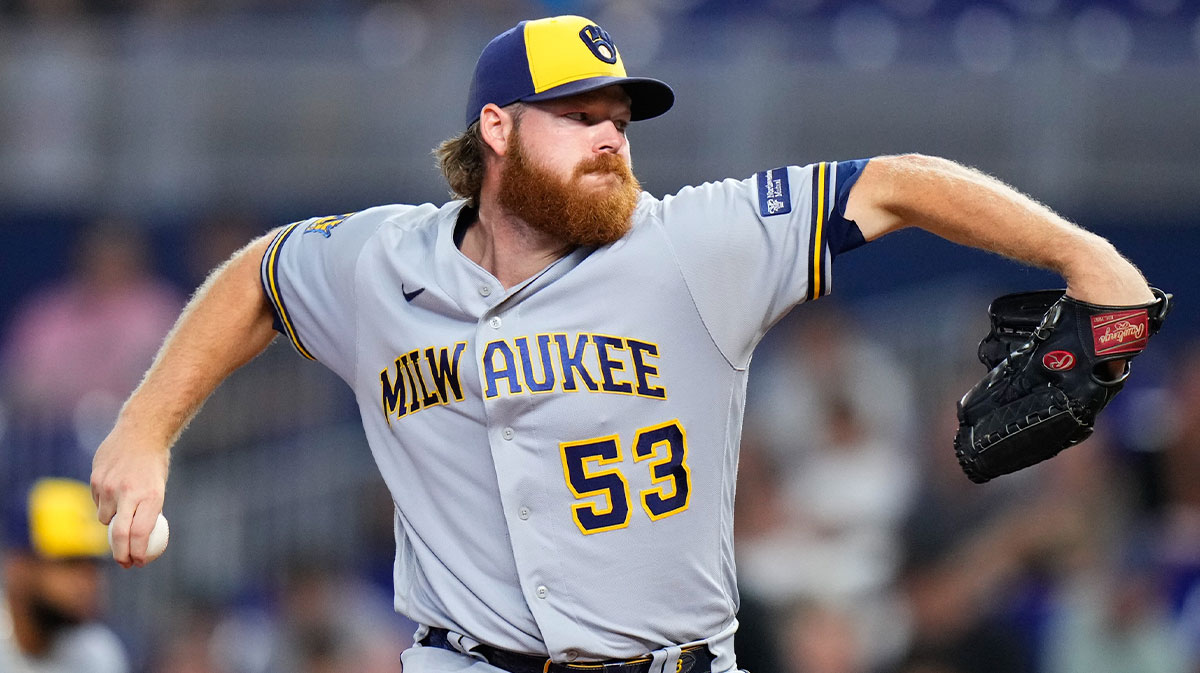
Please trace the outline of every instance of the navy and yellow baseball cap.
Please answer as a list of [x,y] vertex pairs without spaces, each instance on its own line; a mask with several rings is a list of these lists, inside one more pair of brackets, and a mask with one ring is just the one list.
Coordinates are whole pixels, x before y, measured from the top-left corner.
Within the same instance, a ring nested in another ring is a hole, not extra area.
[[489,103],[503,106],[520,101],[543,101],[582,93],[616,84],[621,85],[631,98],[632,121],[647,119],[663,114],[674,104],[674,93],[668,85],[656,79],[628,76],[619,52],[607,32],[589,19],[579,16],[565,15],[535,20],[523,21],[493,39],[482,52],[475,67],[466,114],[467,127],[478,119],[482,108]]
[[39,479],[33,484],[23,505],[16,508],[22,515],[11,517],[5,531],[6,544],[11,548],[27,550],[44,559],[59,559],[101,557],[110,554],[106,527],[98,521],[96,508],[88,485],[75,479],[53,477]]

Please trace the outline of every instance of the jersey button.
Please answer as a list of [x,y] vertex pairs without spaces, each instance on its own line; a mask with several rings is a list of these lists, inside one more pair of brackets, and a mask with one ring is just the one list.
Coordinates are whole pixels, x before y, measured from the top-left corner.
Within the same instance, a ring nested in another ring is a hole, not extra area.
[[495,316],[490,319],[489,324],[491,328],[497,329],[501,327],[502,322],[499,316]]
[[576,650],[571,649],[564,652],[564,658],[568,661],[574,661],[578,658],[579,654]]
[[544,586],[539,586],[536,590],[536,596],[540,599],[545,599],[548,594],[548,589]]
[[511,427],[507,427],[502,430],[502,435],[505,440],[512,440],[515,435],[515,431]]
[[521,507],[518,512],[518,515],[521,520],[526,520],[530,517],[530,512],[529,508],[525,507]]
[[491,287],[488,285],[481,285],[478,290],[481,295],[485,297],[489,296],[492,291]]

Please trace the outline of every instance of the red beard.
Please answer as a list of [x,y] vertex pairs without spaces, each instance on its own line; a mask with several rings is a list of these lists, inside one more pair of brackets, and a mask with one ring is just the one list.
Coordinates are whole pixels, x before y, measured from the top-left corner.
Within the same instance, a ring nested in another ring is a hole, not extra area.
[[[628,232],[631,226],[631,216],[637,204],[641,190],[640,185],[620,155],[605,153],[596,155],[579,163],[569,180],[564,180],[543,167],[534,165],[524,153],[518,128],[514,129],[509,153],[500,177],[499,204],[509,213],[521,219],[536,230],[551,236],[569,246],[602,246],[618,240]],[[583,187],[579,182],[589,173],[615,176],[617,185],[598,189]]]

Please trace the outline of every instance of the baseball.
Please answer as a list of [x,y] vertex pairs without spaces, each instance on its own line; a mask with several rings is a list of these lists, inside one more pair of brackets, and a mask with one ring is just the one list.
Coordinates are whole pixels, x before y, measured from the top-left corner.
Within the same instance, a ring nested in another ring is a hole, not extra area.
[[[147,561],[153,561],[163,554],[167,546],[169,537],[169,528],[168,521],[162,513],[159,513],[154,527],[150,534],[147,549]],[[113,545],[112,529],[111,524],[108,528],[108,541],[111,549]]]

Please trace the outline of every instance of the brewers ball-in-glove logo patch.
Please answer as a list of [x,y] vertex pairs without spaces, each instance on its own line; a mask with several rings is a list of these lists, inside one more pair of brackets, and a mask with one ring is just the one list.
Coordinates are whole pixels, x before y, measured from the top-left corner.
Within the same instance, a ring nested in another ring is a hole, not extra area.
[[320,233],[324,238],[328,238],[332,235],[332,230],[340,224],[354,213],[348,213],[343,215],[322,217],[315,220],[306,227],[303,234],[315,233]]
[[606,63],[613,64],[617,63],[618,54],[615,46],[608,33],[597,25],[593,24],[585,27],[580,31],[579,36],[597,58]]

